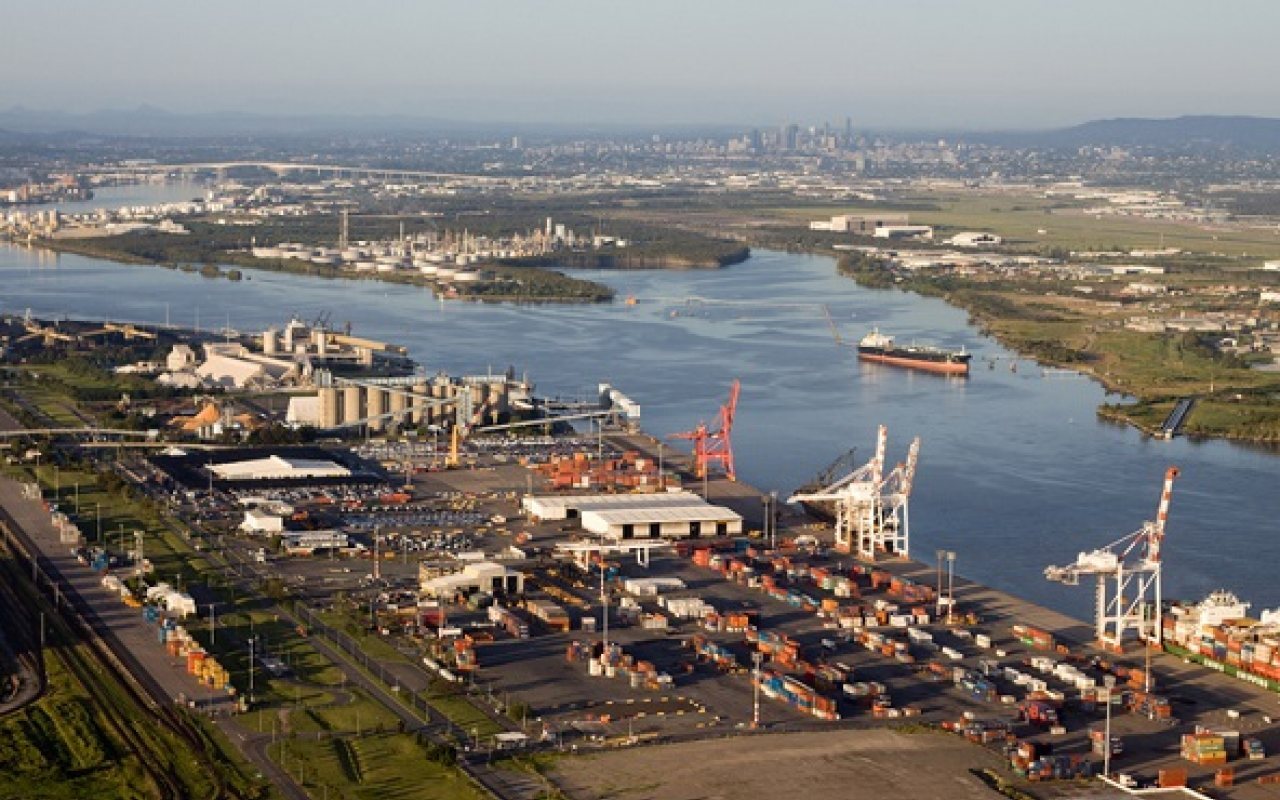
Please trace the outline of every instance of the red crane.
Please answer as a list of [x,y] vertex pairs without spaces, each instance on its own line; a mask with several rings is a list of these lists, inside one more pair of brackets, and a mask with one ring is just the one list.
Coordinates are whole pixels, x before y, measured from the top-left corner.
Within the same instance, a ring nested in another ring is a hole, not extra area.
[[711,432],[706,423],[700,422],[695,430],[673,434],[669,438],[690,440],[694,443],[695,475],[699,478],[705,477],[713,464],[718,464],[726,476],[731,480],[736,480],[736,475],[731,440],[731,433],[735,417],[741,383],[735,379],[732,385],[728,402],[720,408],[718,418],[718,428]]

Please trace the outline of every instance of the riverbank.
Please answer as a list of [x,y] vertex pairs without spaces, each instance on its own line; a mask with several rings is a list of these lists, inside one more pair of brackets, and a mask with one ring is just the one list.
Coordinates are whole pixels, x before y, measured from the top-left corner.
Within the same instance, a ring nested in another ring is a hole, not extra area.
[[[154,266],[198,272],[206,277],[227,277],[238,281],[241,269],[284,273],[337,280],[363,280],[419,287],[448,298],[489,302],[552,303],[591,303],[612,301],[613,290],[596,282],[579,279],[545,268],[509,265],[477,265],[493,271],[497,280],[479,285],[455,284],[447,287],[440,282],[419,274],[407,272],[383,272],[361,273],[295,259],[256,258],[248,253],[225,250],[171,235],[138,233],[112,237],[77,239],[39,239],[32,245],[57,252],[73,254],[131,265]],[[224,272],[222,267],[234,267]]]
[[876,258],[860,253],[848,253],[837,258],[837,271],[867,288],[900,290],[940,299],[969,313],[970,322],[1008,348],[1047,367],[1069,369],[1096,380],[1108,393],[1122,395],[1128,399],[1104,402],[1095,410],[1099,417],[1125,423],[1153,436],[1180,398],[1192,397],[1198,400],[1182,431],[1191,436],[1267,444],[1280,442],[1280,375],[1250,369],[1246,361],[1222,353],[1212,345],[1217,337],[1191,333],[1148,333],[1128,328],[1124,306],[1099,312],[1091,302],[1061,295],[1059,285],[1046,286],[1030,281],[977,282],[948,273],[894,271]]

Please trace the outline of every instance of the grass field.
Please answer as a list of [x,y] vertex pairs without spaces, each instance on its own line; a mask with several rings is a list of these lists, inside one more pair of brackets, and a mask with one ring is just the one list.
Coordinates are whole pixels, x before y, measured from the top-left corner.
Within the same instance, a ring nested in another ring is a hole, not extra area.
[[329,737],[322,739],[296,738],[277,743],[271,750],[270,755],[298,778],[312,796],[348,800],[477,800],[485,797],[456,769],[428,758],[428,750],[411,736],[395,734],[375,734],[357,737]]
[[47,658],[48,693],[45,697],[23,710],[0,721],[0,798],[80,798],[90,796],[101,798],[147,798],[157,796],[134,755],[121,751],[121,746],[97,718],[101,712],[56,658]]
[[[907,211],[913,224],[934,225],[936,240],[965,230],[990,231],[1003,237],[1014,247],[1059,248],[1078,251],[1148,249],[1172,247],[1195,253],[1262,260],[1280,257],[1280,229],[1246,229],[1239,226],[1214,226],[1131,217],[1086,215],[1076,206],[1064,207],[1063,200],[1029,195],[988,195],[920,194],[898,199],[937,206],[938,210]],[[754,208],[742,212],[798,225],[837,214],[884,213],[884,208],[833,205],[823,206]]]

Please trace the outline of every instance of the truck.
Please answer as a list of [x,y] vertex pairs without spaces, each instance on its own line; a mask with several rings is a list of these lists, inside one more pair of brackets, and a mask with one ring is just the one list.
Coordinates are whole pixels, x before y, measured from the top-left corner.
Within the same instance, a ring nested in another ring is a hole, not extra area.
[[1021,715],[1027,722],[1040,727],[1049,728],[1059,724],[1059,716],[1056,708],[1050,702],[1043,700],[1030,700],[1022,703],[1019,708]]

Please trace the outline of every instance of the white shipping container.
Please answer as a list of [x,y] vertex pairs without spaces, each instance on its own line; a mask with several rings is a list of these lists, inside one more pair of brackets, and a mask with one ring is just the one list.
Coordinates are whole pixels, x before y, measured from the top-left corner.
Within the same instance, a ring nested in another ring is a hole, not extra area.
[[988,635],[982,634],[977,634],[974,638],[975,644],[982,649],[990,649],[992,645],[991,639]]

